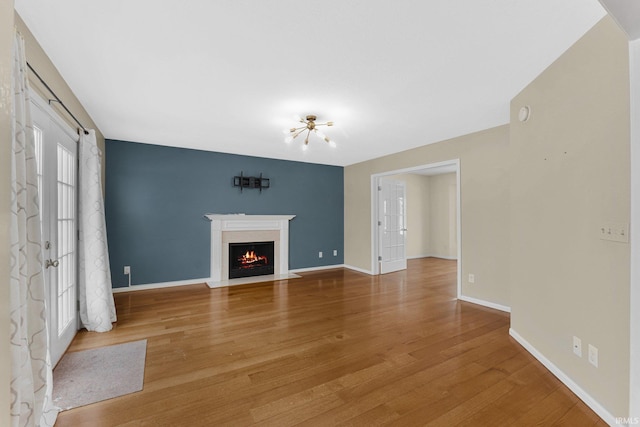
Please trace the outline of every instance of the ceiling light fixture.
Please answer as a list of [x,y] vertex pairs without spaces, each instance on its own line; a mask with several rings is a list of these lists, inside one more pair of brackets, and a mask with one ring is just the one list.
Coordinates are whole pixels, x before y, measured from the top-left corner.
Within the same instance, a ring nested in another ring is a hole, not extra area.
[[305,120],[296,115],[294,119],[305,125],[298,127],[293,127],[289,129],[285,129],[283,132],[288,135],[285,139],[285,142],[290,143],[298,136],[306,131],[306,135],[303,147],[303,150],[307,150],[309,142],[309,137],[312,131],[314,133],[328,143],[331,147],[335,147],[337,145],[332,140],[316,128],[319,126],[333,126],[334,122],[330,121],[323,123],[316,123],[317,116],[313,115],[307,115]]

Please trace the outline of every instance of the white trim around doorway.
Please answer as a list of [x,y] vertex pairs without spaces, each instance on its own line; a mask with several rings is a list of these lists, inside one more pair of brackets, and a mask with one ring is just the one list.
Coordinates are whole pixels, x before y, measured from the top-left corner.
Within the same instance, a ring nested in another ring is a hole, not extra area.
[[462,258],[461,219],[461,197],[460,176],[461,172],[459,158],[445,161],[379,173],[371,175],[371,272],[374,276],[380,274],[378,259],[379,245],[379,240],[377,224],[378,222],[378,193],[377,189],[381,178],[387,177],[393,175],[413,173],[427,169],[440,168],[450,166],[456,174],[456,188],[457,210],[456,214],[457,240],[457,298],[461,297]]

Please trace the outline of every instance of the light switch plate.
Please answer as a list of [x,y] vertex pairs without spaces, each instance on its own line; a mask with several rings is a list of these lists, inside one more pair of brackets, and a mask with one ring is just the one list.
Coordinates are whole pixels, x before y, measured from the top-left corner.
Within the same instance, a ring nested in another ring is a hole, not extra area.
[[598,232],[600,239],[625,243],[629,242],[629,223],[604,223],[599,227]]
[[598,348],[590,344],[588,346],[588,357],[589,361],[593,366],[598,367]]

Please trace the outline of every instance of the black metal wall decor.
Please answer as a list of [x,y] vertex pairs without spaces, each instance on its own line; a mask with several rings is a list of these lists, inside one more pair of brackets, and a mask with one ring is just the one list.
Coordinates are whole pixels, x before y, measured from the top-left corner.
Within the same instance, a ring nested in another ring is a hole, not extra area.
[[262,193],[262,190],[270,187],[270,181],[268,178],[264,178],[261,173],[259,177],[244,176],[242,171],[240,175],[233,178],[233,183],[234,187],[240,187],[241,193],[244,188],[258,188]]

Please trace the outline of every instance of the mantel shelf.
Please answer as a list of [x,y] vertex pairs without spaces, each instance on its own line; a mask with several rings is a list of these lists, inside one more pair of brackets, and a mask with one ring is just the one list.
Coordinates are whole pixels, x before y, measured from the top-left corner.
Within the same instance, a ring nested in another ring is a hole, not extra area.
[[208,219],[212,221],[216,220],[233,221],[262,221],[285,220],[289,220],[293,219],[297,215],[257,215],[235,214],[205,214],[204,216]]

